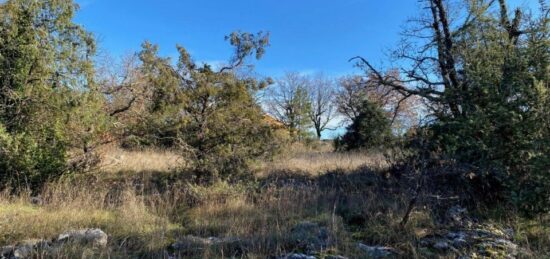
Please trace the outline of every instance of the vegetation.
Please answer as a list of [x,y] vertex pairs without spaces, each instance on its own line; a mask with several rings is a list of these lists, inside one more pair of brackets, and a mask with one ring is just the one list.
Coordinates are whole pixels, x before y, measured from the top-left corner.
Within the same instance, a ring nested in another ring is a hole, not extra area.
[[358,109],[358,115],[353,120],[351,125],[347,129],[347,133],[336,141],[336,148],[344,150],[365,149],[382,148],[391,146],[392,137],[391,126],[391,121],[385,116],[384,112],[380,107],[366,99],[365,99]]
[[[548,161],[547,149],[538,144],[547,140],[548,119],[543,119],[547,97],[548,82],[548,7],[541,2],[541,17],[525,17],[523,10],[517,9],[513,17],[509,17],[506,0],[498,0],[500,12],[496,15],[488,11],[490,3],[468,3],[465,11],[469,14],[468,19],[453,21],[443,0],[434,0],[427,3],[428,19],[419,21],[421,27],[411,29],[427,33],[417,38],[405,38],[407,46],[396,52],[397,57],[409,61],[413,67],[401,69],[406,71],[406,79],[383,75],[367,61],[360,58],[359,64],[373,74],[378,83],[392,88],[406,96],[419,96],[427,100],[435,122],[426,126],[431,131],[428,136],[432,150],[441,151],[442,158],[450,157],[473,167],[482,189],[477,191],[487,193],[497,199],[502,198],[515,203],[528,213],[541,212],[549,208],[544,204],[550,197],[538,190],[535,199],[529,193],[534,190],[546,189],[543,182],[531,182],[548,173],[533,165],[543,160]],[[524,186],[537,187],[524,190]],[[420,86],[410,87],[411,82]],[[423,27],[430,23],[432,27]]]
[[[60,246],[37,257],[73,258],[78,257],[179,257],[210,258],[214,257],[283,258],[290,253],[301,253],[321,258],[342,255],[352,258],[377,257],[372,250],[406,258],[480,256],[499,257],[550,257],[550,156],[550,93],[548,87],[550,71],[549,7],[541,0],[537,12],[516,9],[511,17],[506,0],[453,1],[422,0],[423,12],[405,31],[402,44],[392,53],[402,67],[378,69],[363,57],[352,58],[364,73],[335,79],[322,74],[311,76],[291,71],[278,79],[256,76],[249,65],[251,59],[259,60],[269,51],[269,33],[231,32],[225,39],[234,50],[226,65],[218,67],[195,62],[185,47],[177,46],[178,60],[160,56],[158,46],[146,40],[140,50],[116,62],[98,58],[94,36],[73,21],[79,7],[71,0],[9,0],[0,2],[0,245],[15,245],[31,238],[49,240],[68,230],[98,227],[109,234],[106,247]],[[330,145],[325,133],[338,127],[347,131]]]

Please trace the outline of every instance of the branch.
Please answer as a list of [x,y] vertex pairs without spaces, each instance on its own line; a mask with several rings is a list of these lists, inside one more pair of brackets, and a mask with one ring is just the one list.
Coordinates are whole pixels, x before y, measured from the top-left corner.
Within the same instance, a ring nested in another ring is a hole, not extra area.
[[137,100],[137,97],[134,96],[128,103],[127,105],[121,108],[117,109],[113,111],[108,115],[113,116],[114,116],[120,113],[122,113],[130,109],[135,101]]
[[440,101],[440,97],[444,94],[442,92],[431,89],[426,88],[415,90],[406,87],[401,83],[406,83],[411,81],[403,81],[398,79],[394,77],[391,77],[392,80],[388,80],[376,69],[366,60],[359,56],[349,59],[349,62],[356,60],[360,60],[364,64],[373,72],[377,79],[380,84],[388,86],[401,93],[404,95],[417,95],[432,101]]

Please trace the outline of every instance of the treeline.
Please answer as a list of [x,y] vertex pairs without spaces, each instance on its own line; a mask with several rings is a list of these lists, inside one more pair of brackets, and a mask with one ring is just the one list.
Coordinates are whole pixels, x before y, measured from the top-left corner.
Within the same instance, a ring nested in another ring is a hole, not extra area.
[[77,7],[71,0],[8,0],[0,5],[0,184],[6,187],[39,190],[42,184],[66,173],[87,171],[99,162],[93,150],[104,144],[115,142],[127,148],[160,147],[172,148],[189,158],[198,180],[241,178],[250,174],[247,166],[256,159],[271,157],[289,142],[320,138],[325,131],[346,126],[348,131],[334,142],[338,150],[403,147],[411,154],[404,162],[411,165],[421,178],[441,165],[452,164],[465,187],[486,203],[502,202],[532,215],[550,210],[549,105],[548,78],[550,74],[549,8],[541,0],[538,9],[529,13],[519,9],[511,13],[505,0],[491,1],[462,1],[426,0],[421,2],[423,13],[403,32],[404,38],[391,57],[402,67],[381,71],[363,57],[352,58],[365,74],[336,80],[322,75],[309,76],[291,72],[278,79],[260,79],[245,72],[248,59],[261,59],[269,45],[269,34],[234,32],[225,38],[234,49],[233,58],[220,68],[194,62],[184,47],[178,46],[179,57],[176,61],[159,55],[157,45],[145,41],[140,51],[125,58],[118,66],[98,61],[93,35],[72,21]]
[[[335,79],[320,73],[311,75],[289,72],[276,80],[274,84],[265,91],[263,101],[266,112],[285,125],[289,130],[294,140],[303,140],[311,137],[321,139],[324,132],[336,130],[357,121],[362,112],[368,112],[366,106],[371,105],[382,118],[382,124],[388,135],[397,137],[406,133],[409,129],[417,127],[420,123],[420,114],[423,106],[420,98],[414,97],[403,99],[403,95],[380,83],[371,75],[362,76],[358,75],[344,77]],[[365,148],[379,146],[383,143],[373,143],[369,141],[357,142],[358,146]],[[345,147],[341,141],[335,141],[338,148],[344,150],[352,147]],[[399,77],[399,72],[391,69],[388,73]]]

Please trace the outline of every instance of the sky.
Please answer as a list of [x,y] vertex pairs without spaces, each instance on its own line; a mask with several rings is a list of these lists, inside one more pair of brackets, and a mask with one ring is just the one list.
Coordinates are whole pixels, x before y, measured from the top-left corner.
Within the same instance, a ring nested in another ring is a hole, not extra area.
[[[377,64],[382,64],[389,50],[397,44],[400,38],[399,33],[407,19],[419,13],[418,0],[206,0],[77,0],[81,8],[75,20],[96,35],[100,50],[113,56],[118,57],[137,51],[143,41],[148,40],[159,45],[162,55],[176,57],[176,43],[184,46],[191,54],[195,61],[218,64],[229,59],[231,55],[231,48],[223,37],[236,30],[251,32],[266,31],[270,32],[271,45],[263,59],[255,64],[256,71],[259,75],[277,77],[289,71],[312,74],[321,72],[336,77],[354,73],[361,73],[347,60],[360,54]],[[535,4],[538,0],[511,0],[511,5],[524,7]]]
[[352,57],[358,55],[368,55],[377,58],[383,49],[396,43],[399,28],[407,17],[412,16],[417,9],[415,0],[382,1],[366,0],[228,0],[158,0],[154,1],[146,0],[82,0],[77,22],[81,23],[99,39],[100,46],[115,56],[137,50],[144,39],[160,45],[163,55],[176,55],[175,45],[180,44],[188,49],[195,60],[215,63],[227,60],[232,53],[228,43],[224,41],[224,36],[236,30],[251,32],[269,31],[271,35],[271,46],[262,60],[255,65],[258,73],[268,76],[277,76],[287,71],[310,73],[323,71],[332,74],[342,75],[353,71],[353,66],[347,61]]

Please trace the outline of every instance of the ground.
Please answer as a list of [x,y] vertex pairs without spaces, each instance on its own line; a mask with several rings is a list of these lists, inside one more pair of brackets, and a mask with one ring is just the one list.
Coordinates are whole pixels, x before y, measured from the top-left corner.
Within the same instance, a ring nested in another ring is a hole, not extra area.
[[[479,229],[464,231],[454,230],[448,222],[444,226],[432,212],[419,206],[414,209],[407,225],[401,223],[412,195],[409,189],[388,173],[389,161],[379,153],[334,153],[326,147],[312,150],[300,148],[271,161],[258,162],[254,167],[254,180],[232,183],[220,181],[208,186],[198,185],[185,181],[186,175],[177,174],[186,164],[174,152],[153,150],[132,152],[111,148],[103,151],[103,163],[98,170],[81,175],[71,176],[50,184],[41,195],[22,194],[15,196],[4,193],[0,198],[0,246],[15,245],[26,240],[37,239],[54,240],[59,234],[70,230],[94,228],[100,229],[108,235],[107,247],[77,248],[65,248],[53,256],[62,258],[85,257],[121,258],[125,257],[152,258],[184,257],[189,258],[285,258],[335,258],[390,257],[411,258],[458,257],[451,248],[443,247],[445,243],[453,243],[447,237],[465,232],[472,236],[477,235]],[[544,217],[533,219],[505,216],[510,213],[491,210],[483,212],[483,226],[476,219],[475,228],[490,229],[490,235],[471,243],[478,253],[483,248],[486,256],[499,257],[507,256],[499,246],[507,228],[513,233],[508,239],[519,245],[518,257],[550,257],[550,221]]]

